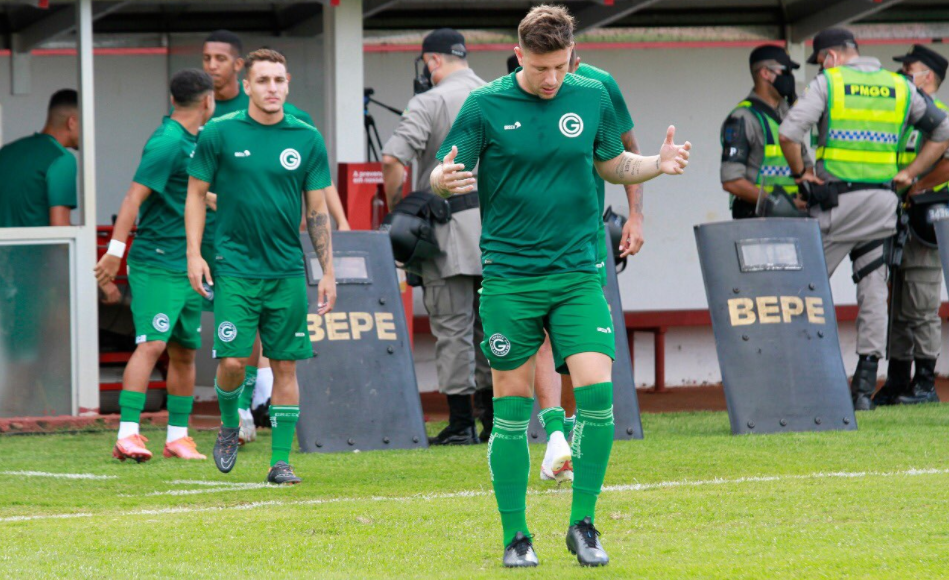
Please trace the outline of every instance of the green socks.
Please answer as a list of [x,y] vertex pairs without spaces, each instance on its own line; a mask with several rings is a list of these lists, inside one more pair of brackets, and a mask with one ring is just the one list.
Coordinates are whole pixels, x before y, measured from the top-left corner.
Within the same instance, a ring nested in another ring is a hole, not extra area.
[[494,399],[494,422],[491,436],[488,445],[488,458],[490,473],[503,526],[503,542],[506,547],[511,542],[518,531],[530,536],[526,521],[526,497],[530,466],[530,460],[527,437],[527,429],[533,409],[533,399],[524,397],[503,397]]
[[300,406],[284,406],[272,405],[269,409],[272,431],[272,446],[271,467],[280,461],[288,462],[296,427],[300,413]]
[[146,400],[146,394],[127,390],[122,390],[119,397],[120,413],[121,411],[120,420],[122,422],[139,423],[141,414],[144,408]]
[[576,415],[568,417],[565,417],[563,424],[565,436],[570,437],[575,426],[576,422]]
[[238,412],[239,401],[242,390],[242,384],[232,391],[225,391],[220,388],[217,383],[217,379],[215,379],[215,388],[221,413],[222,425],[227,428],[238,428],[240,424],[240,420]]
[[549,438],[556,431],[564,432],[565,424],[565,410],[561,407],[551,407],[541,410],[538,414],[538,419],[541,425],[545,430]]
[[575,389],[577,408],[577,416],[572,443],[573,465],[574,471],[573,494],[570,521],[571,526],[588,516],[594,521],[595,504],[602,487],[614,437],[613,404],[613,383],[599,383]]
[[189,397],[170,395],[167,396],[168,421],[168,425],[176,427],[183,427],[187,428],[189,424],[189,418],[193,408],[194,397]]
[[255,385],[257,380],[258,368],[254,366],[247,366],[245,369],[245,380],[244,380],[242,393],[239,400],[238,408],[245,411],[250,410],[253,398]]

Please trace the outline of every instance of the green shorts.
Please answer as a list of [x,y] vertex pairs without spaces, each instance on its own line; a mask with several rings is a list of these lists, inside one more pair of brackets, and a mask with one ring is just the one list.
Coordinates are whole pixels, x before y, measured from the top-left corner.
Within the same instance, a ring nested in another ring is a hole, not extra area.
[[608,273],[606,267],[606,262],[608,255],[605,226],[601,220],[598,236],[596,259],[596,266],[601,287],[604,288],[608,285]]
[[215,279],[214,309],[216,329],[213,354],[215,358],[235,357],[242,358],[250,356],[256,335],[259,329],[263,356],[277,360],[302,360],[314,356],[307,328],[308,305],[306,280],[303,276],[278,279],[252,279],[221,276]]
[[136,335],[136,344],[152,341],[173,342],[190,349],[198,349],[201,345],[201,310],[204,299],[192,289],[187,274],[173,271],[146,263],[129,261],[128,266],[128,278],[132,294],[132,302],[131,306]]
[[492,368],[504,371],[518,368],[537,352],[545,338],[545,329],[550,337],[556,368],[561,372],[566,372],[565,359],[572,355],[587,352],[597,352],[615,358],[615,342],[611,315],[596,273],[571,273],[522,278],[485,278],[482,285],[480,308],[485,337],[481,347]]

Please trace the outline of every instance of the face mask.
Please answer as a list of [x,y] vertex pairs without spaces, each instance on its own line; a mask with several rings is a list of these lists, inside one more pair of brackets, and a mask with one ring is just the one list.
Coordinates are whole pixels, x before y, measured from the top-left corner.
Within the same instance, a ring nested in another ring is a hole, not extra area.
[[772,83],[777,93],[792,103],[796,100],[795,89],[795,80],[792,74],[785,73],[777,76]]
[[[432,74],[424,60],[420,55],[415,61],[416,77],[413,84],[414,88],[414,94],[418,94],[423,93],[431,89],[433,85],[431,76]],[[418,68],[421,64],[421,70]]]
[[920,77],[926,73],[926,71],[922,71],[914,73],[908,73],[902,70],[896,72],[899,74],[910,80],[913,85],[918,87],[915,78]]

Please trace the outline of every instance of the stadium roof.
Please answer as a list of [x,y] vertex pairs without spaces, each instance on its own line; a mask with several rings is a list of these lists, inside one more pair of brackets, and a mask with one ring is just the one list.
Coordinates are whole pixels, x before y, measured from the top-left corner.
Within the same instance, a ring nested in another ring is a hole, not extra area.
[[[578,19],[581,32],[600,27],[754,26],[771,28],[777,37],[793,41],[805,40],[822,28],[844,23],[874,24],[899,23],[949,24],[949,4],[944,0],[556,0],[568,6]],[[319,34],[322,29],[322,11],[332,4],[359,0],[286,1],[266,2],[252,0],[132,1],[109,0],[94,3],[96,33],[162,33],[197,32],[217,28],[226,28],[242,32],[258,31],[287,36]],[[525,0],[363,0],[365,31],[392,30],[423,30],[446,25],[467,29],[513,30],[526,10],[540,2]],[[3,35],[5,48],[24,51],[72,31],[74,2],[70,0],[0,0],[0,31]]]

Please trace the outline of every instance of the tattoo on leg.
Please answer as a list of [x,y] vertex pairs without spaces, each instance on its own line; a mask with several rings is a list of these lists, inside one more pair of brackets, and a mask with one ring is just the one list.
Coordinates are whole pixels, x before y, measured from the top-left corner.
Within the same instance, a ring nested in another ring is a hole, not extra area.
[[306,221],[309,235],[321,266],[325,269],[329,263],[330,258],[329,254],[330,240],[329,217],[327,213],[322,213],[312,210],[307,215]]

